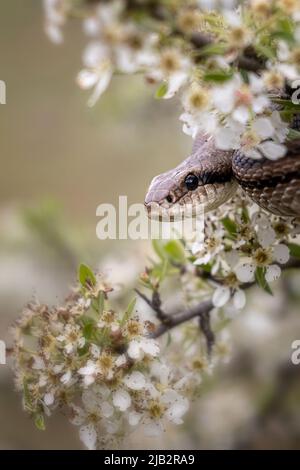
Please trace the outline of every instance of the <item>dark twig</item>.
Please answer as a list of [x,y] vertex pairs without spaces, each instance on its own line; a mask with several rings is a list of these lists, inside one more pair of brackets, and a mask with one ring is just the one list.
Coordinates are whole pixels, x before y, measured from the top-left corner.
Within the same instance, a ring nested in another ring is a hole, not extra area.
[[[211,352],[215,339],[215,337],[210,324],[210,312],[214,307],[214,306],[211,300],[206,300],[201,302],[197,305],[182,312],[173,314],[172,313],[168,314],[161,309],[161,301],[158,291],[153,292],[152,300],[137,289],[135,291],[156,313],[158,318],[161,322],[154,331],[148,336],[155,339],[161,336],[171,329],[194,318],[199,317],[199,325],[206,339],[208,354]],[[300,268],[300,259],[292,258],[282,267],[283,270]],[[257,284],[253,282],[242,285],[242,288],[245,290]],[[6,348],[6,353],[10,356],[13,352],[13,348]]]
[[[214,306],[211,300],[206,300],[201,302],[197,305],[182,312],[173,314],[171,313],[168,314],[161,309],[161,299],[156,290],[151,300],[145,295],[137,289],[135,289],[136,293],[156,312],[157,316],[161,321],[161,323],[149,336],[152,338],[157,338],[161,336],[171,329],[194,318],[199,317],[199,325],[206,339],[208,355],[210,353],[215,342],[215,337],[210,324],[210,312],[214,307]],[[282,268],[283,270],[296,268],[300,268],[300,259],[292,258]],[[245,290],[257,284],[255,282],[251,282],[243,285],[242,288]]]
[[152,300],[151,300],[137,289],[135,289],[135,291],[156,313],[158,319],[163,323],[167,322],[169,318],[169,315],[164,312],[161,308],[161,299],[158,291],[154,289],[152,296]]
[[199,325],[201,330],[206,338],[207,350],[209,356],[211,355],[212,349],[213,346],[215,341],[215,337],[214,333],[211,328],[210,319],[210,315],[209,311],[203,311],[199,318]]
[[[208,344],[212,345],[213,339],[213,334],[210,328],[209,321],[209,312],[213,307],[212,300],[206,300],[191,308],[186,310],[186,311],[175,314],[167,314],[161,310],[159,305],[159,311],[160,315],[163,314],[163,321],[150,336],[153,338],[156,338],[162,335],[167,331],[193,318],[203,316],[201,328],[206,337]],[[153,302],[146,296],[137,289],[134,289],[137,293],[156,313],[158,313],[156,305],[153,305]]]

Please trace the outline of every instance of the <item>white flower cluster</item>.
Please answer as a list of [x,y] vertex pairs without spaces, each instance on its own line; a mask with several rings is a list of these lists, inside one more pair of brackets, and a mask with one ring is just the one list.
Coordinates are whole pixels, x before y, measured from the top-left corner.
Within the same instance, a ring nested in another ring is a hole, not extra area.
[[172,368],[159,357],[160,347],[157,341],[148,336],[154,325],[148,322],[142,322],[134,313],[134,303],[131,304],[123,315],[119,316],[112,310],[105,310],[107,287],[96,284],[91,274],[92,283],[85,283],[80,292],[73,294],[64,307],[52,309],[36,303],[28,305],[14,329],[14,355],[16,382],[18,389],[22,390],[25,410],[33,416],[38,427],[44,428],[44,415],[48,416],[57,408],[65,409],[72,423],[79,426],[80,439],[90,449],[108,446],[132,431],[139,425],[147,435],[156,436],[162,432],[166,423],[181,424],[184,414],[188,411],[189,401],[185,393],[179,368]]
[[[132,74],[142,72],[150,84],[159,84],[156,93],[157,98],[169,99],[180,91],[184,111],[181,116],[184,132],[195,137],[199,131],[214,135],[218,147],[225,150],[241,148],[246,155],[256,159],[264,157],[275,159],[282,157],[286,151],[284,144],[287,134],[287,126],[278,112],[274,113],[271,95],[281,96],[285,91],[286,84],[292,85],[300,75],[300,3],[296,0],[252,0],[241,2],[229,0],[201,0],[187,3],[180,0],[169,6],[167,2],[161,2],[160,13],[154,13],[150,2],[145,1],[138,7],[129,7],[130,3],[121,0],[90,2],[81,2],[81,9],[76,10],[76,3],[69,0],[45,0],[46,24],[47,33],[55,43],[61,40],[61,27],[69,14],[82,18],[84,31],[90,40],[83,54],[84,69],[78,75],[78,84],[84,89],[93,89],[88,105],[93,105],[107,88],[114,73]],[[206,34],[204,48],[201,41]]]
[[288,219],[282,219],[276,216],[268,214],[254,204],[249,206],[249,202],[242,194],[237,196],[233,202],[227,204],[213,213],[207,215],[205,230],[205,240],[203,244],[195,243],[190,246],[192,257],[192,262],[196,269],[204,267],[210,274],[207,284],[207,294],[213,287],[212,300],[215,307],[222,307],[229,302],[236,310],[244,307],[246,299],[243,287],[256,282],[263,288],[270,291],[269,283],[275,282],[281,275],[281,265],[285,265],[290,259],[290,245],[300,232],[299,221]]

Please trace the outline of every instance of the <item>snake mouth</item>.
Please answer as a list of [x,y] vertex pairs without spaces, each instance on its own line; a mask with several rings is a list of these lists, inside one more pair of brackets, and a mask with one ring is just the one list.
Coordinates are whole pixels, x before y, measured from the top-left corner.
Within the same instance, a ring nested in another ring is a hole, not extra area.
[[165,198],[161,201],[146,200],[145,205],[149,219],[158,220],[162,222],[170,222],[179,221],[187,218],[203,216],[203,214],[217,208],[231,197],[232,197],[235,192],[237,187],[237,182],[232,179],[229,181],[224,183],[203,185],[199,187],[197,191],[185,193],[174,202],[169,204],[166,202]]
[[163,205],[156,202],[152,202],[148,203],[145,203],[145,206],[149,219],[158,221],[163,222],[172,222],[181,221],[185,218],[190,218],[199,215],[203,214],[204,205],[200,204],[192,204],[194,203],[186,204],[181,204],[177,202],[173,204],[169,207],[164,207]]

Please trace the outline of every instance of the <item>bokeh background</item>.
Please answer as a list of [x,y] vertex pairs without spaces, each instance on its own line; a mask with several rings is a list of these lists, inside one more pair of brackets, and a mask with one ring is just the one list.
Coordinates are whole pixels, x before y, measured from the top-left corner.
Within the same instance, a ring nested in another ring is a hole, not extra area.
[[[129,241],[101,242],[96,237],[96,207],[103,202],[117,204],[119,195],[128,195],[129,203],[142,202],[149,182],[153,176],[174,166],[190,151],[191,142],[181,131],[176,103],[153,100],[153,90],[147,88],[140,77],[115,78],[109,90],[92,110],[86,106],[87,95],[76,87],[75,77],[81,66],[81,52],[84,46],[84,39],[80,26],[76,21],[65,29],[65,40],[62,46],[52,45],[43,32],[42,0],[9,0],[0,2],[0,78],[7,84],[7,105],[0,105],[0,158],[1,162],[0,207],[0,339],[10,342],[9,327],[17,317],[25,303],[35,296],[42,302],[56,304],[65,297],[76,278],[76,268],[79,262],[85,262],[102,271],[116,283],[132,285],[147,262],[148,244]],[[284,276],[276,288],[275,298],[257,290],[250,293],[248,306],[229,327],[232,340],[232,359],[204,384],[202,394],[194,404],[184,426],[170,429],[159,441],[132,436],[124,444],[124,448],[172,448],[176,449],[219,448],[300,448],[300,367],[291,364],[291,342],[300,338],[300,275],[293,273]],[[0,366],[0,449],[49,449],[82,448],[75,429],[59,414],[48,420],[46,432],[38,431],[22,410],[21,398],[14,390],[12,374],[8,366]]]

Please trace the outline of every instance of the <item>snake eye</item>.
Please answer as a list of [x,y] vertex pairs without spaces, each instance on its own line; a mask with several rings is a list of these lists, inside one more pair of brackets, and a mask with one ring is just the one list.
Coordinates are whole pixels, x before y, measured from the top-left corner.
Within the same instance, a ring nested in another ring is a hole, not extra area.
[[187,175],[185,179],[185,184],[187,189],[192,191],[196,189],[198,186],[199,181],[197,176],[196,175],[191,173],[192,174]]
[[173,201],[173,197],[170,195],[169,194],[166,198],[166,200],[168,203],[172,203]]

